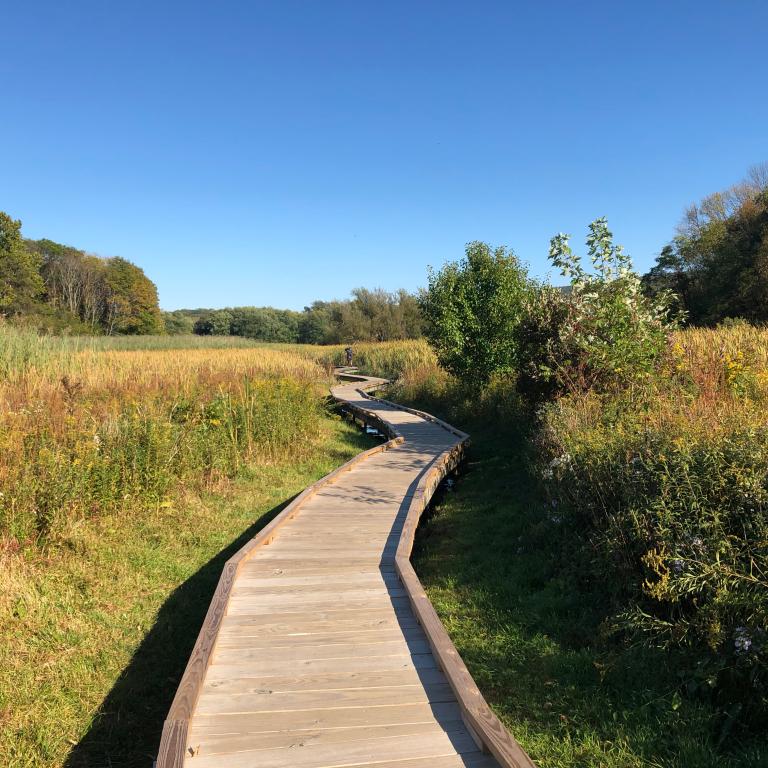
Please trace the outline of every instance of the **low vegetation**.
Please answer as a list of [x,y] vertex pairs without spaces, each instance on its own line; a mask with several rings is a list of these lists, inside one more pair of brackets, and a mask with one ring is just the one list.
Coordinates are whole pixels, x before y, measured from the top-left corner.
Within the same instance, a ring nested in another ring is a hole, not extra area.
[[293,350],[227,344],[214,350],[153,348],[126,347],[123,339],[86,343],[69,339],[42,338],[22,329],[0,325],[4,369],[0,389],[0,763],[11,767],[46,766],[145,765],[155,755],[162,722],[224,561],[286,501],[310,483],[369,445],[364,437],[326,412],[323,403],[329,381],[327,367]]
[[[24,355],[24,339],[15,338],[14,357],[22,367],[0,385],[0,479],[3,495],[0,499],[0,528],[18,542],[48,542],[85,517],[131,511],[165,503],[178,486],[187,482],[205,489],[236,475],[242,465],[256,462],[267,463],[298,456],[318,434],[321,418],[319,388],[326,375],[321,367],[289,353],[268,349],[172,352],[154,351],[78,351],[56,348],[51,360],[41,359],[39,349]],[[15,332],[6,328],[3,333],[13,337]]]
[[612,608],[603,630],[679,651],[675,662],[685,692],[711,702],[720,711],[724,730],[736,726],[764,728],[768,720],[768,665],[768,428],[764,420],[768,398],[768,332],[744,327],[709,331],[685,331],[674,336],[658,374],[643,390],[602,399],[591,393],[568,396],[545,409],[542,419],[540,467],[550,501],[566,528],[582,540],[582,549],[572,561],[588,568],[580,574],[604,585],[603,600]]
[[473,448],[466,467],[451,490],[445,493],[418,532],[415,567],[452,639],[491,706],[541,768],[712,768],[757,768],[767,763],[768,745],[759,730],[749,733],[737,727],[726,734],[716,707],[705,697],[688,695],[679,674],[681,658],[667,649],[621,641],[603,630],[611,608],[602,593],[614,583],[615,571],[597,582],[579,568],[586,560],[570,561],[572,529],[563,521],[561,509],[551,508],[542,492],[536,450],[531,441],[536,429],[522,411],[514,414],[505,396],[502,411],[488,404],[480,415],[456,406],[453,391],[405,387],[398,394],[421,395],[412,401],[451,418],[473,435]]

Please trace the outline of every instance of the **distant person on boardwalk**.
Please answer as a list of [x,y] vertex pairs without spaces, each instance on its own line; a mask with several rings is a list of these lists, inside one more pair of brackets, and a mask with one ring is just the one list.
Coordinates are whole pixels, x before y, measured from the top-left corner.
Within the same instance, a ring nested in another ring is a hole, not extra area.
[[345,349],[346,363],[347,367],[352,366],[353,356],[353,351],[351,346],[347,346]]

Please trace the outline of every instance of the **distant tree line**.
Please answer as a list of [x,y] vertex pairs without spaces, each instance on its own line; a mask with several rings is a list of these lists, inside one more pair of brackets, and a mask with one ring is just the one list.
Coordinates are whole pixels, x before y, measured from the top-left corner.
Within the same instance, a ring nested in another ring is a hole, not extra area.
[[711,326],[730,318],[742,318],[757,324],[768,323],[768,163],[752,168],[746,179],[724,191],[713,194],[687,209],[674,240],[663,248],[654,266],[643,278],[644,291],[652,298],[668,290],[675,294],[678,307],[684,311],[689,324]]
[[379,289],[373,290],[360,288],[353,290],[350,300],[317,301],[300,312],[266,307],[238,307],[222,309],[178,310],[164,314],[167,333],[193,333],[201,335],[229,335],[246,337],[262,341],[322,344],[347,343],[358,341],[382,341],[417,338],[423,334],[423,324],[417,297],[403,290],[392,293]]
[[144,334],[163,333],[164,327],[156,286],[139,267],[120,257],[104,258],[47,239],[31,240],[23,238],[19,221],[0,211],[0,316],[36,325],[39,329],[57,332],[116,334]]
[[[104,258],[47,239],[29,240],[21,235],[21,222],[0,211],[0,317],[32,324],[44,331],[83,334],[185,334],[241,336],[261,341],[324,344],[420,338],[434,320],[419,302],[419,297],[406,291],[355,289],[349,300],[315,301],[301,312],[267,307],[239,307],[220,309],[184,309],[161,313],[155,284],[137,266],[120,257]],[[754,167],[745,180],[724,191],[709,196],[687,210],[674,239],[663,248],[654,265],[642,279],[643,291],[651,300],[670,293],[688,323],[695,325],[714,325],[729,318],[742,318],[757,324],[768,323],[768,164]]]

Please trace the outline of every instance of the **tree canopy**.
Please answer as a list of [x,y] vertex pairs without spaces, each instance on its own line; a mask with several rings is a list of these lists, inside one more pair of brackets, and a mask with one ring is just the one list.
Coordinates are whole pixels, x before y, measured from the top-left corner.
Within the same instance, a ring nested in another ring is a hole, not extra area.
[[[350,343],[365,341],[384,341],[415,338],[422,336],[422,321],[417,298],[403,289],[393,293],[379,289],[356,288],[350,300],[315,301],[301,312],[264,307],[240,307],[204,310],[179,310],[173,313],[173,325],[178,326],[183,315],[192,321],[194,333],[201,335],[230,335],[247,337],[263,341],[321,344]],[[170,321],[166,312],[166,327]]]
[[0,211],[0,315],[23,320],[42,329],[61,332],[146,334],[163,333],[165,329],[159,306],[156,286],[139,267],[122,258],[103,258],[48,239],[30,240],[22,238],[20,222]]
[[643,277],[644,290],[653,296],[666,289],[676,294],[681,308],[686,312],[690,323],[697,325],[713,325],[727,318],[743,318],[755,323],[768,323],[768,164],[752,168],[748,178],[726,190],[709,196],[687,210],[674,240],[662,249],[654,267]]
[[0,211],[0,314],[16,315],[30,308],[38,299],[43,289],[43,283],[39,270],[39,259],[35,253],[26,248],[21,233],[21,221],[15,220],[5,213]]
[[516,329],[520,322],[531,287],[525,268],[511,250],[504,247],[492,248],[481,241],[467,244],[465,255],[462,261],[447,263],[438,273],[430,269],[427,289],[421,294],[419,303],[425,323],[425,334],[434,348],[442,367],[471,385],[482,386],[495,374],[514,371],[517,355]]

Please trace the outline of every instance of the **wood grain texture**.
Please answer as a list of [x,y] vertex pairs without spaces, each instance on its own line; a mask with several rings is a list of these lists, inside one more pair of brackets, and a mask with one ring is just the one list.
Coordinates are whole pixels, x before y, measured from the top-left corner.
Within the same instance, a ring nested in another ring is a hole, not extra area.
[[227,562],[163,729],[157,768],[264,766],[349,767],[448,768],[463,766],[515,768],[532,767],[533,763],[491,711],[441,624],[409,560],[419,519],[441,481],[463,458],[470,436],[432,416],[368,394],[386,381],[342,372],[338,377],[354,383],[335,387],[332,394],[355,421],[375,427],[389,441],[361,454],[308,488]]

